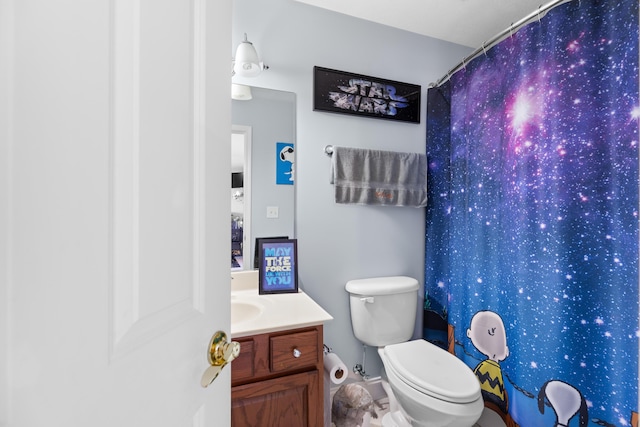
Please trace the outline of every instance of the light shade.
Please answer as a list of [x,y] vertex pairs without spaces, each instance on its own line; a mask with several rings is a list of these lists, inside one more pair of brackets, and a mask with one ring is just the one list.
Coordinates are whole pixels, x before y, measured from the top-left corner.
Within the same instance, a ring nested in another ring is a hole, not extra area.
[[231,95],[232,99],[237,100],[252,100],[252,94],[251,89],[249,86],[232,83],[231,88]]
[[248,41],[245,32],[245,40],[238,45],[235,57],[234,70],[235,74],[245,77],[253,77],[258,75],[262,70],[258,55],[252,43]]

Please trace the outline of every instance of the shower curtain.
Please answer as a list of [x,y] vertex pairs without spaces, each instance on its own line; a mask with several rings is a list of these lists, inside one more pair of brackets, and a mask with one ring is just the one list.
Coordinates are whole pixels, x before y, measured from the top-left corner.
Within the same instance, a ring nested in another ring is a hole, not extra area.
[[509,426],[637,426],[639,330],[638,258],[638,189],[639,101],[638,0],[575,0],[552,9],[467,64],[446,83],[428,92],[427,149],[429,160],[429,203],[427,214],[424,337],[452,351],[474,371],[481,385],[486,410]]

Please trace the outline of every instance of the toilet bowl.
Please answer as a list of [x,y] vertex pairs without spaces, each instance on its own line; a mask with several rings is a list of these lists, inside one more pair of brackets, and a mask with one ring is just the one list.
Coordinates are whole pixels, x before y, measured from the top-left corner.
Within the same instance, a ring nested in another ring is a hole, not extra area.
[[484,405],[478,381],[472,371],[461,361],[451,354],[424,340],[416,340],[379,348],[378,352],[383,362],[386,377],[393,392],[394,397],[412,426],[435,426],[470,427],[480,418]]
[[419,426],[430,427],[471,427],[480,417],[484,406],[478,381],[469,367],[452,354],[422,339],[411,340],[416,316],[418,284],[417,280],[403,276],[351,280],[345,286],[349,293],[352,325],[355,337],[365,344],[377,347],[384,367],[384,375],[391,391],[387,392],[393,412],[382,421],[391,427]]

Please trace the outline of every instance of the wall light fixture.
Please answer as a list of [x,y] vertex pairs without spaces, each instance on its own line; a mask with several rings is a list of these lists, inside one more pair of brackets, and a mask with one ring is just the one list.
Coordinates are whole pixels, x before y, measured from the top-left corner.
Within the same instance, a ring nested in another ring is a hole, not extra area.
[[256,50],[252,43],[248,41],[246,32],[244,35],[244,40],[238,45],[234,61],[234,69],[233,67],[234,74],[244,77],[254,77],[260,74],[261,71],[268,69],[269,68],[260,61]]

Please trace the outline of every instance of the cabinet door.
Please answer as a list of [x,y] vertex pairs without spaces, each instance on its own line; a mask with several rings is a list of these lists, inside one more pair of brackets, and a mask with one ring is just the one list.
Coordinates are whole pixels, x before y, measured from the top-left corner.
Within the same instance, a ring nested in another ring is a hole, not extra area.
[[318,384],[320,377],[318,370],[312,371],[239,386],[232,388],[232,400],[231,419],[233,427],[267,427],[280,426],[321,427],[323,411],[322,397],[318,392]]

